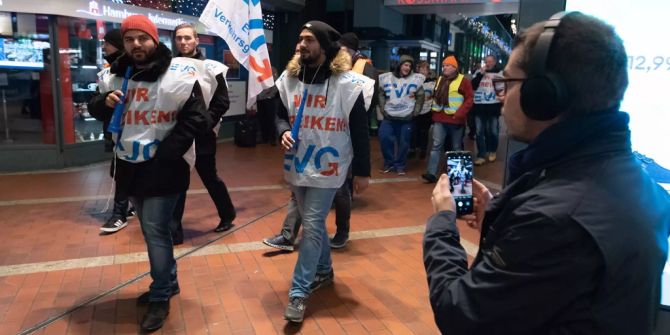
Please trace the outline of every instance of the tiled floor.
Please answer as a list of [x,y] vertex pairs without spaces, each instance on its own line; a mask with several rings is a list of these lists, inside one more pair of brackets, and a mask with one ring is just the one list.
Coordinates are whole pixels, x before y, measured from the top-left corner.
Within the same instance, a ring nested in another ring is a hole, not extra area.
[[[169,319],[159,334],[438,334],[432,319],[421,255],[422,228],[432,211],[430,200],[431,187],[418,180],[425,167],[425,161],[412,160],[406,176],[382,175],[377,171],[381,164],[378,146],[373,139],[373,183],[365,193],[355,198],[352,216],[352,241],[342,250],[333,251],[335,285],[318,291],[310,298],[307,317],[301,327],[287,323],[282,319],[297,253],[276,252],[263,246],[259,240],[277,233],[285,214],[288,191],[284,189],[281,169],[282,152],[275,147],[237,148],[229,142],[220,144],[217,157],[220,175],[229,186],[238,214],[236,230],[222,236],[211,231],[218,222],[213,205],[197,175],[193,175],[184,221],[187,241],[177,249],[177,254],[192,253],[177,260],[181,293],[173,299]],[[3,239],[0,245],[0,334],[32,333],[47,334],[135,334],[144,309],[135,305],[135,298],[147,289],[149,282],[144,242],[136,219],[125,229],[113,235],[100,236],[99,227],[106,216],[102,213],[111,184],[106,163],[84,168],[35,174],[0,175],[0,227]],[[495,186],[501,183],[502,162],[476,167],[476,176]],[[472,256],[476,250],[477,234],[464,225],[460,225],[466,247]],[[329,230],[334,231],[334,216],[332,212],[328,219]]]

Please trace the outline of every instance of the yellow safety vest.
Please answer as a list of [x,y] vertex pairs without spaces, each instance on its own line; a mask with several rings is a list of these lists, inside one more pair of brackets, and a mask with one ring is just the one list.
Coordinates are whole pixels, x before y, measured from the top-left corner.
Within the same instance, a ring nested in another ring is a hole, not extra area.
[[[448,97],[448,106],[439,105],[435,99],[433,99],[433,103],[431,108],[432,112],[443,112],[448,115],[454,115],[458,109],[464,102],[464,96],[458,92],[458,90],[464,77],[462,74],[458,74],[458,76],[451,82],[449,86]],[[441,75],[437,81],[434,91],[434,96],[438,91],[439,87],[442,77]]]

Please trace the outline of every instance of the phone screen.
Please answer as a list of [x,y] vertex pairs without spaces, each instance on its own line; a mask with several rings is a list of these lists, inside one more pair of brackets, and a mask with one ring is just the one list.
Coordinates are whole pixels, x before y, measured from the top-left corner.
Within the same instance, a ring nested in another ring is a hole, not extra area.
[[455,152],[447,152],[446,174],[448,175],[450,184],[450,190],[455,200],[457,208],[457,214],[460,215],[473,213],[473,196],[472,192],[473,166],[472,154],[467,151],[457,151]]

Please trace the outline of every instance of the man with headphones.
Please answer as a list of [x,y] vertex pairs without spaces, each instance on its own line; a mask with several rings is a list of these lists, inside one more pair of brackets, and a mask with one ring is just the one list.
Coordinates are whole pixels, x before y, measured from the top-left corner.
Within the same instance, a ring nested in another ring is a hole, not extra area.
[[509,136],[526,143],[529,147],[509,157],[509,185],[496,198],[478,181],[473,182],[475,214],[463,217],[469,226],[481,231],[479,250],[470,268],[456,221],[456,208],[446,175],[442,175],[432,194],[435,213],[428,221],[424,238],[424,263],[428,277],[431,303],[437,325],[444,334],[650,334],[654,328],[661,287],[661,276],[668,250],[667,239],[670,229],[670,196],[645,173],[631,150],[628,114],[618,110],[628,84],[627,57],[622,41],[613,28],[596,18],[579,13],[559,13],[546,22],[535,24],[519,35],[501,79],[494,81],[497,91],[504,97],[502,111]]

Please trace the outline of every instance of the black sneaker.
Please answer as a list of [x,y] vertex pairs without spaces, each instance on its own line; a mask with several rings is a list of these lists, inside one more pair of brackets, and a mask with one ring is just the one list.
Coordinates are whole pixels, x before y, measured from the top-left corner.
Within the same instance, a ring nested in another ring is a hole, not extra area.
[[427,183],[436,183],[437,179],[437,177],[431,174],[427,173],[421,175],[422,179]]
[[347,243],[349,239],[348,234],[340,233],[336,233],[332,239],[330,239],[330,244],[331,248],[336,249],[340,249],[346,246]]
[[331,269],[328,273],[316,274],[314,281],[310,286],[310,292],[313,292],[323,287],[329,286],[333,284],[334,280],[334,271]]
[[292,243],[281,234],[276,235],[270,238],[262,239],[264,244],[277,249],[289,251],[294,251],[294,247],[293,243]]
[[[149,292],[147,291],[139,296],[137,299],[137,304],[140,305],[145,305],[149,303]],[[171,294],[170,293],[170,298],[180,293],[180,288],[178,287],[174,288],[173,287]]]
[[144,331],[153,331],[161,328],[163,325],[169,313],[170,306],[169,304],[169,300],[164,301],[158,301],[150,302],[148,309],[141,323],[141,329]]
[[126,218],[129,219],[130,219],[137,216],[137,212],[135,208],[134,207],[130,207],[126,215]]
[[216,232],[223,232],[227,231],[231,229],[235,226],[232,222],[232,220],[221,220],[217,227],[213,230]]
[[113,233],[118,231],[126,227],[128,223],[126,218],[120,218],[112,217],[99,229],[104,232]]
[[284,319],[291,322],[300,323],[303,321],[306,308],[306,298],[302,297],[290,297],[289,302],[284,315]]

